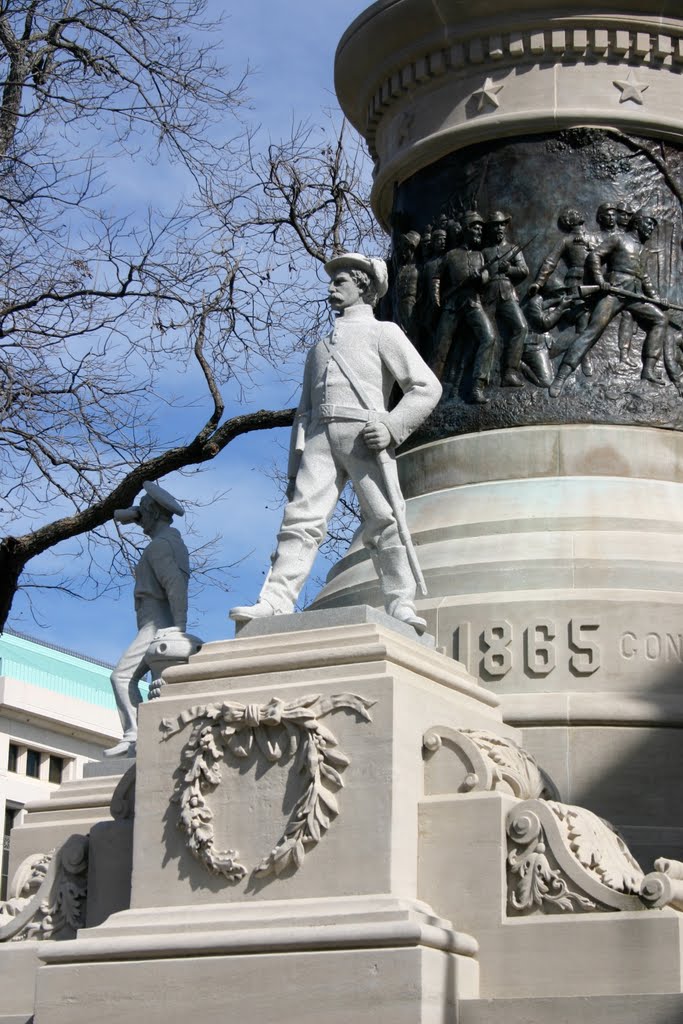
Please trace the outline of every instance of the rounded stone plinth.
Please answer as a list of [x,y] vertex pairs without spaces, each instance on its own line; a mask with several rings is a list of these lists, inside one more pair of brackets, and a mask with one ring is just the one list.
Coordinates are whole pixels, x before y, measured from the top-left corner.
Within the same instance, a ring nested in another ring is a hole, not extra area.
[[[566,801],[583,802],[626,827],[660,827],[680,821],[680,794],[683,783],[683,692],[683,438],[674,431],[604,426],[562,425],[484,432],[425,445],[399,459],[409,524],[430,594],[417,603],[438,643],[488,688],[502,695],[507,721],[525,728],[525,742],[555,778]],[[378,605],[381,597],[371,562],[357,539],[335,568],[313,606],[323,608],[359,602]],[[657,793],[643,793],[641,774],[658,777]],[[642,852],[651,840],[632,832],[628,836]],[[677,831],[670,841],[678,849],[683,838]]]

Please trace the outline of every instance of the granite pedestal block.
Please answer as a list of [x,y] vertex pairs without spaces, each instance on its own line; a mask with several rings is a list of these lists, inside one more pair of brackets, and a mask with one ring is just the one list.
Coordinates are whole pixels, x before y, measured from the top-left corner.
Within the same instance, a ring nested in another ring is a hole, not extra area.
[[[41,949],[44,962],[37,979],[37,1007],[41,1024],[78,1023],[96,1015],[102,1023],[118,1020],[137,1000],[150,1024],[185,1020],[188,1014],[216,1013],[216,988],[229,986],[231,1012],[251,1021],[271,1021],[275,1006],[296,1006],[297,1021],[317,1021],[323,1000],[330,1020],[442,1021],[458,1000],[478,993],[477,941],[416,897],[420,886],[418,808],[423,792],[423,736],[440,722],[514,739],[515,731],[502,724],[497,698],[476,683],[458,663],[360,612],[344,625],[328,625],[316,614],[314,629],[254,635],[206,645],[187,665],[167,670],[160,698],[140,709],[131,910],[113,915],[99,927],[82,929],[76,940]],[[310,758],[317,751],[335,759],[336,772],[318,780],[325,791],[323,821],[302,836],[300,855],[265,873],[262,864],[279,847],[310,784]],[[190,809],[181,828],[182,790],[195,765],[209,763],[200,751],[235,726],[227,726],[227,715],[242,715],[242,726],[228,736],[218,767],[192,811],[202,810],[201,831],[192,828]],[[287,752],[283,741],[297,734],[297,752]],[[77,1007],[68,995],[77,985],[82,996]]]

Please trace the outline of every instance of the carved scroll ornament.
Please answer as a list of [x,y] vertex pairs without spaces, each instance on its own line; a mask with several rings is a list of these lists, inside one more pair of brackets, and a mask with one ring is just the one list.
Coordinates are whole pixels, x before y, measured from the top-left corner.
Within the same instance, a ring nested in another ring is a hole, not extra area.
[[644,877],[641,887],[641,897],[653,910],[668,906],[677,911],[683,912],[683,862],[665,858],[658,858],[654,865],[655,870]]
[[88,836],[74,834],[58,849],[46,854],[32,855],[21,863],[12,881],[9,899],[0,904],[0,942],[74,938],[78,929],[84,926],[87,891]]
[[311,846],[317,844],[338,812],[338,803],[334,791],[344,786],[341,773],[350,763],[348,756],[338,749],[335,735],[318,720],[336,709],[351,710],[365,721],[372,721],[368,710],[376,702],[346,692],[335,696],[308,695],[286,703],[275,698],[264,704],[225,702],[196,706],[184,712],[175,720],[163,719],[164,739],[168,739],[192,722],[193,729],[181,753],[180,776],[172,798],[180,807],[178,828],[185,833],[187,845],[193,855],[211,872],[236,884],[247,875],[247,867],[239,862],[237,849],[220,850],[216,848],[213,813],[206,796],[217,789],[222,780],[221,764],[227,752],[243,760],[256,748],[270,764],[294,755],[293,768],[303,776],[306,788],[295,805],[283,835],[268,855],[263,858],[252,873],[256,876],[280,875],[286,867],[299,868]]
[[644,874],[623,841],[610,825],[586,809],[553,801],[528,800],[513,808],[507,819],[509,906],[511,913],[611,911],[648,909],[640,895]]
[[439,750],[443,745],[455,751],[466,767],[467,772],[461,786],[461,791],[470,792],[503,791],[522,799],[558,796],[556,788],[548,776],[543,773],[533,757],[511,740],[485,730],[456,729],[446,726],[437,726],[428,730],[423,737],[423,745],[430,753]]

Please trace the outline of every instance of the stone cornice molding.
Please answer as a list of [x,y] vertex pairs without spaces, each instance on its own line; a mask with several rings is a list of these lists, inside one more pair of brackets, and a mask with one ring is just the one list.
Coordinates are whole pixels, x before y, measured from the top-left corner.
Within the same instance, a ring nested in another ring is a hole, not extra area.
[[[395,184],[455,149],[487,139],[587,125],[609,127],[683,140],[680,110],[683,103],[683,20],[643,12],[641,5],[629,14],[627,1],[620,11],[586,12],[556,13],[536,9],[527,2],[511,10],[493,10],[507,5],[486,4],[475,19],[464,18],[455,0],[444,2],[441,25],[433,24],[432,6],[411,0],[393,4],[377,4],[351,26],[337,49],[336,88],[346,116],[366,139],[377,170],[372,204],[386,227]],[[402,20],[410,16],[409,7],[425,30],[409,42]]]
[[372,149],[377,126],[386,109],[406,92],[450,72],[486,74],[507,68],[552,62],[583,63],[588,64],[607,63],[611,66],[622,64],[631,67],[668,68],[679,73],[683,68],[683,25],[670,25],[664,30],[643,22],[603,18],[557,19],[551,27],[536,25],[508,32],[488,31],[462,37],[446,48],[440,45],[418,57],[412,57],[378,83],[367,105],[364,126],[357,125],[366,135]]

